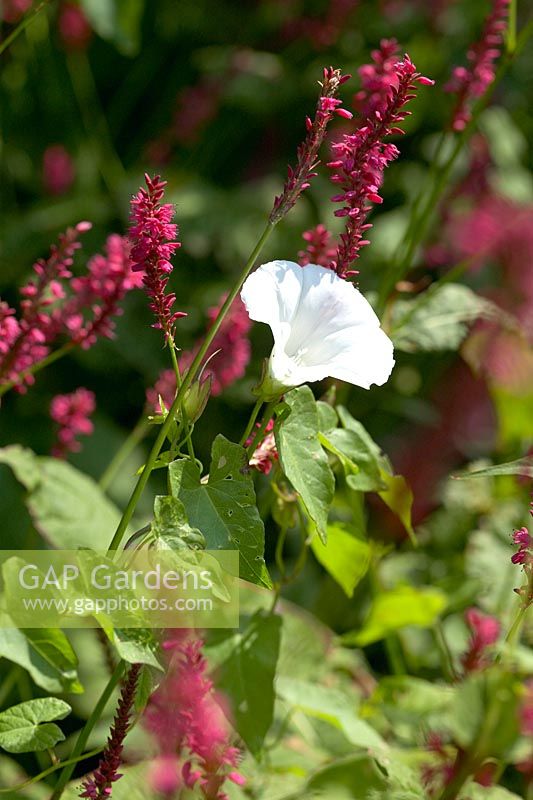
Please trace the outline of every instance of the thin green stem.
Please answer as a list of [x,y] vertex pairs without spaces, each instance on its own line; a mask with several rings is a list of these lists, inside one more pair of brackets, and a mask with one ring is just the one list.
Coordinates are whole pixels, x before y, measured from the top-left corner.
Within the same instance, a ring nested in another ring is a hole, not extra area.
[[28,376],[34,375],[43,369],[61,358],[72,350],[75,346],[74,342],[69,342],[51,353],[46,357],[20,373],[18,381],[9,381],[1,385],[0,386],[0,398],[16,385],[20,384],[20,379],[23,379]]
[[281,529],[276,543],[275,554],[275,561],[277,566],[280,573],[281,579],[283,581],[286,574],[286,570],[284,561],[283,556],[283,551],[285,543],[288,530],[288,526],[284,525]]
[[91,751],[86,752],[74,759],[72,758],[64,761],[60,761],[33,777],[28,779],[22,783],[8,788],[0,788],[0,794],[5,794],[13,792],[18,792],[33,784],[38,782],[49,775],[58,770],[71,764],[75,765],[83,761],[93,757],[102,751],[102,747],[101,746]]
[[228,295],[196,356],[184,377],[165,421],[161,426],[158,435],[123,514],[119,524],[110,544],[109,550],[117,550],[130,522],[139,499],[143,492],[158,456],[173,422],[174,417],[188,388],[191,384],[213,340],[233,301],[237,295],[254,264],[256,259],[270,235],[274,226],[268,223],[252,252],[235,286]]
[[257,401],[253,409],[244,432],[239,443],[242,447],[245,444],[251,433],[253,429],[257,419],[260,410],[263,404],[263,401],[260,397]]
[[434,627],[434,636],[439,652],[444,675],[449,682],[454,683],[458,679],[453,665],[453,657],[446,638],[442,623],[439,619]]
[[42,0],[36,7],[27,14],[25,16],[13,31],[0,44],[0,56],[11,44],[35,19],[42,10],[49,4],[51,0]]
[[12,666],[2,684],[0,691],[0,708],[3,706],[11,691],[17,682],[19,673],[21,669],[19,665],[12,665]]
[[88,140],[97,157],[98,167],[109,194],[113,198],[117,198],[117,192],[120,185],[124,183],[126,176],[123,165],[116,151],[104,111],[102,107],[87,54],[82,51],[78,50],[67,54],[67,65],[71,82]]
[[455,145],[449,157],[435,171],[433,185],[429,194],[425,185],[420,193],[427,196],[427,200],[420,213],[416,213],[420,206],[417,200],[413,207],[414,214],[409,223],[408,230],[413,231],[404,256],[398,265],[392,264],[385,275],[380,288],[378,310],[382,313],[387,298],[396,284],[411,268],[413,258],[418,248],[427,235],[432,217],[438,202],[447,184],[448,179],[458,156],[466,142],[474,130],[480,115],[489,102],[497,86],[500,82],[511,64],[525,45],[533,30],[533,20],[531,20],[521,33],[512,52],[507,52],[489,89],[478,101],[473,109],[471,118],[466,126],[457,137]]
[[279,397],[266,405],[263,415],[261,423],[257,429],[253,434],[250,444],[247,449],[249,459],[253,454],[257,446],[263,438],[267,427],[272,417],[275,408],[279,402]]
[[518,4],[517,0],[511,0],[508,13],[508,22],[506,38],[506,49],[509,54],[513,54],[516,48],[517,42],[517,6]]
[[[196,460],[192,440],[191,431],[188,420],[184,403],[182,403],[180,409],[184,426],[186,433],[186,442],[189,456],[193,462]],[[182,380],[179,366],[176,354],[175,342],[171,338],[169,341],[169,345],[171,356],[172,365],[176,378],[176,385],[178,391],[180,387]]]
[[102,474],[98,482],[100,487],[105,491],[107,490],[114,480],[120,469],[129,456],[145,437],[150,427],[150,426],[144,414],[138,421],[133,429],[117,451]]
[[60,774],[58,781],[51,796],[50,800],[59,800],[65,788],[73,773],[75,764],[81,755],[86,745],[93,728],[100,719],[107,703],[120,680],[124,672],[125,666],[125,662],[121,660],[117,666],[102,693],[85,725],[81,730],[74,746],[68,765],[66,765]]

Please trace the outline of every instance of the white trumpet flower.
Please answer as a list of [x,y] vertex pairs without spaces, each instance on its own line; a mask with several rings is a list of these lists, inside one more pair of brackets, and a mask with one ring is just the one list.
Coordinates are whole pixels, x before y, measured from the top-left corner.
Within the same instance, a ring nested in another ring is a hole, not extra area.
[[246,279],[240,295],[252,320],[268,324],[272,330],[274,344],[261,389],[262,395],[274,397],[288,388],[332,377],[368,389],[372,384],[381,385],[387,381],[394,365],[392,342],[382,329],[378,318],[367,300],[353,285],[342,279],[330,269],[310,264],[302,267],[291,261],[277,260],[261,266]]

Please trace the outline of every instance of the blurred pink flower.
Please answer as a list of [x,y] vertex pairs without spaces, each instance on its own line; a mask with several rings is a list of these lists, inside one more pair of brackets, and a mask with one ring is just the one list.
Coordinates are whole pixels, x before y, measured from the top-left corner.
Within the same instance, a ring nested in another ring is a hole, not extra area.
[[52,449],[52,455],[57,458],[65,458],[68,452],[80,452],[81,446],[77,439],[79,435],[89,436],[93,431],[93,424],[89,417],[95,412],[95,394],[82,386],[72,393],[54,396],[50,406],[50,415],[53,421],[58,425],[57,440]]
[[66,48],[72,50],[82,50],[86,48],[92,37],[92,29],[88,20],[81,6],[76,3],[70,2],[63,2],[59,10],[58,27],[61,40]]
[[394,39],[381,39],[379,48],[371,52],[372,63],[362,65],[358,70],[362,88],[354,96],[353,100],[354,108],[364,117],[373,116],[377,110],[381,113],[385,112],[389,104],[392,92],[397,90],[399,86],[399,78],[396,66],[400,60],[398,42]]
[[[248,334],[252,324],[240,298],[236,298],[213,340],[206,354],[206,365],[202,374],[202,380],[211,379],[211,393],[215,396],[220,395],[226,387],[230,386],[243,376],[251,356],[251,350]],[[148,389],[146,395],[148,404],[155,413],[161,413],[158,399],[160,395],[167,409],[172,405],[176,391],[176,380],[174,371],[169,369],[162,372],[153,388]],[[191,350],[183,352],[179,359],[180,372],[184,373],[190,366],[201,344],[200,339]],[[211,327],[226,297],[224,293],[217,305],[209,309],[207,313],[209,322],[207,330]]]
[[63,332],[84,349],[88,349],[96,343],[98,337],[113,338],[115,326],[113,318],[122,313],[119,303],[129,291],[142,285],[142,274],[133,272],[130,257],[130,245],[127,239],[117,234],[111,234],[106,241],[105,254],[96,254],[88,262],[86,275],[75,277],[70,281],[71,295],[66,302],[53,311],[52,316],[58,332]]
[[32,5],[32,0],[3,0],[0,6],[0,19],[9,24],[13,24],[19,21],[20,19]]
[[334,259],[336,252],[336,247],[332,240],[332,233],[322,224],[318,224],[317,226],[304,232],[301,237],[308,243],[305,249],[298,252],[298,262],[302,267],[310,263],[329,268],[334,268]]
[[471,105],[474,100],[482,96],[494,80],[495,76],[495,61],[499,56],[505,30],[507,26],[507,19],[510,0],[493,0],[492,9],[486,19],[480,40],[471,46],[467,53],[468,67],[459,66],[454,68],[449,82],[445,85],[444,90],[458,95],[452,122],[452,128],[457,131],[464,130],[471,117]]
[[166,184],[158,175],[153,178],[145,174],[146,189],[142,187],[131,200],[130,229],[132,269],[143,273],[143,284],[150,299],[150,308],[154,313],[156,320],[152,327],[163,330],[167,340],[173,337],[175,321],[187,314],[171,311],[176,299],[175,293],[166,293],[167,284],[173,269],[170,260],[177,249],[181,247],[181,243],[174,240],[178,233],[178,226],[171,222],[175,213],[173,205],[169,203],[161,204]]
[[501,627],[499,621],[494,617],[484,614],[475,608],[469,608],[465,613],[465,618],[471,632],[471,637],[468,649],[461,659],[464,670],[467,673],[482,669],[489,663],[486,652],[487,648],[496,643],[499,637]]
[[[282,35],[285,40],[307,39],[316,50],[321,50],[335,45],[345,30],[353,13],[359,4],[359,0],[329,0],[325,11],[319,16],[292,16],[284,25],[282,29]],[[285,1],[285,7],[289,4]]]
[[74,164],[71,157],[63,145],[58,144],[49,146],[45,151],[43,157],[43,183],[46,192],[52,195],[61,195],[66,193],[73,184],[75,176]]
[[213,689],[213,684],[207,676],[207,663],[202,653],[203,640],[190,638],[187,632],[176,631],[174,639],[165,644],[171,656],[166,676],[150,700],[144,716],[145,727],[154,735],[162,755],[179,759],[183,783],[189,788],[196,788],[206,800],[223,800],[227,797],[221,789],[227,778],[241,784],[244,780],[236,770],[240,755],[239,750],[230,744],[230,727],[222,707],[223,700]]

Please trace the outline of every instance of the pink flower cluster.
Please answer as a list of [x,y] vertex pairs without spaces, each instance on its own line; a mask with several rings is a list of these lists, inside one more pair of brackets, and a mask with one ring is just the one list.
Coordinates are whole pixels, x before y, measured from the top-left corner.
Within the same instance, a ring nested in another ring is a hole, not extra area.
[[[202,380],[211,380],[211,393],[216,397],[225,389],[243,376],[250,359],[251,351],[248,335],[251,325],[251,321],[240,298],[236,298],[213,340],[206,355],[206,365],[202,373]],[[176,392],[176,377],[173,370],[168,369],[161,373],[154,387],[148,389],[146,394],[148,406],[156,413],[161,413],[158,397],[161,397],[167,409],[172,405]],[[183,352],[179,360],[180,369],[183,374],[189,368],[201,344],[199,340],[191,350]],[[223,294],[217,306],[208,309],[209,329],[217,316],[226,296]]]
[[391,90],[397,90],[399,84],[396,66],[400,59],[398,42],[394,39],[382,39],[379,48],[371,51],[371,63],[362,65],[358,70],[362,89],[353,96],[353,104],[356,110],[365,118],[373,116],[375,112],[384,113],[388,106]]
[[[522,565],[526,578],[526,584],[519,588],[515,589],[516,593],[522,598],[523,603],[526,608],[533,603],[533,537],[531,536],[527,527],[524,526],[513,532],[513,542],[518,548],[511,558],[512,564]],[[533,500],[530,505],[530,514],[533,518]]]
[[382,142],[389,134],[402,134],[403,130],[397,126],[411,113],[403,108],[416,94],[417,84],[432,85],[433,81],[419,74],[407,54],[403,60],[395,63],[393,80],[389,75],[383,85],[386,89],[387,101],[381,100],[380,107],[370,112],[359,129],[354,134],[344,134],[341,140],[332,145],[334,159],[327,165],[332,171],[331,180],[342,190],[332,198],[332,202],[343,203],[343,207],[335,212],[336,216],[346,218],[345,230],[341,235],[333,267],[340,277],[346,278],[356,273],[350,267],[358,257],[360,248],[369,243],[364,237],[371,225],[365,222],[371,207],[370,203],[382,203],[379,193],[385,167],[398,156],[399,150],[394,144]]
[[92,29],[83,10],[79,4],[71,2],[63,2],[60,7],[58,21],[58,29],[61,40],[65,48],[69,50],[84,50],[89,43],[92,37]]
[[336,246],[332,239],[332,233],[322,224],[318,224],[317,226],[304,232],[302,236],[307,243],[306,248],[298,253],[298,260],[301,266],[309,264],[313,264],[329,268],[336,255]]
[[181,244],[175,240],[178,233],[177,225],[171,222],[175,214],[174,205],[167,203],[162,204],[166,182],[156,175],[153,179],[145,173],[146,188],[141,188],[131,201],[131,219],[130,236],[133,246],[131,251],[132,271],[143,273],[143,284],[150,299],[150,308],[154,313],[156,320],[152,327],[163,330],[167,340],[173,338],[174,324],[178,318],[185,316],[183,312],[172,312],[176,298],[175,294],[166,292],[167,284],[173,269],[170,259]]
[[134,703],[137,686],[142,664],[132,664],[126,679],[123,684],[120,698],[108,740],[98,766],[92,777],[84,781],[79,797],[91,800],[106,800],[112,796],[113,785],[121,776],[118,771],[120,767],[124,742],[128,730]]
[[5,303],[0,302],[0,385],[8,383],[22,391],[35,380],[27,371],[50,354],[52,345],[62,336],[66,336],[71,342],[84,348],[92,347],[99,335],[110,339],[114,330],[113,318],[121,313],[119,303],[128,291],[139,285],[141,279],[131,272],[129,260],[129,243],[122,237],[114,234],[108,237],[104,255],[97,254],[88,261],[87,274],[74,278],[71,269],[75,252],[81,247],[79,236],[91,227],[90,223],[83,221],[60,236],[58,245],[52,245],[49,259],[37,261],[33,268],[35,275],[21,290],[21,316],[17,318],[16,311]]
[[[273,419],[268,422],[265,431],[265,435],[263,439],[257,446],[249,461],[249,465],[266,475],[269,474],[272,468],[279,458],[273,431],[274,427],[274,421]],[[253,442],[253,433],[245,444],[248,446]]]
[[80,435],[90,435],[93,431],[93,424],[90,418],[96,408],[94,392],[81,387],[72,393],[54,396],[50,406],[50,415],[53,421],[58,425],[57,440],[52,449],[52,455],[57,458],[65,458],[68,452],[77,452],[82,448],[77,438]]
[[65,194],[73,184],[75,176],[74,165],[71,157],[63,145],[57,144],[48,147],[43,154],[43,162],[42,167],[44,188],[47,193],[56,196]]
[[489,663],[486,652],[489,647],[497,642],[500,632],[500,624],[497,619],[489,615],[484,614],[475,608],[469,608],[465,613],[465,619],[471,631],[471,637],[468,649],[461,659],[465,674],[482,669]]
[[213,684],[207,676],[207,663],[202,653],[203,640],[189,638],[186,632],[176,631],[176,638],[166,643],[166,648],[172,653],[167,675],[151,698],[144,717],[145,726],[154,735],[162,755],[153,768],[151,776],[153,788],[164,789],[166,793],[171,794],[181,787],[196,788],[206,800],[227,800],[222,786],[228,779],[240,785],[244,785],[244,779],[236,770],[240,755],[238,749],[229,744],[229,725],[221,706],[222,700],[213,690]]
[[328,125],[335,115],[348,119],[352,118],[352,113],[341,107],[342,101],[336,97],[339,87],[349,79],[350,75],[342,75],[340,69],[324,68],[321,90],[317,103],[314,119],[307,117],[306,121],[307,135],[303,142],[297,148],[297,163],[295,167],[288,166],[288,175],[281,194],[275,198],[274,204],[269,219],[270,223],[274,224],[284,217],[295,204],[302,192],[310,186],[311,179],[316,176],[316,168],[318,164],[318,152],[325,136]]
[[21,17],[28,11],[32,4],[32,0],[3,0],[3,1],[0,7],[0,19],[5,22],[11,24],[18,22]]
[[459,66],[454,68],[451,79],[444,87],[446,91],[457,94],[457,101],[452,122],[452,128],[457,131],[464,130],[471,117],[471,104],[474,99],[482,96],[494,80],[495,76],[495,61],[499,56],[507,21],[510,0],[493,0],[492,11],[486,19],[480,40],[471,46],[467,54],[469,66],[465,67]]

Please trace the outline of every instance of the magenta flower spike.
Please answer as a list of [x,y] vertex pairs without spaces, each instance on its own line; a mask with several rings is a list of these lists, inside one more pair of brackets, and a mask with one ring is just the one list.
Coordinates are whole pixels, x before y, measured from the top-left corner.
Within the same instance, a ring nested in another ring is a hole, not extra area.
[[52,455],[57,458],[65,458],[69,452],[77,452],[82,448],[77,437],[81,435],[90,435],[93,431],[93,424],[90,418],[96,408],[94,392],[80,386],[74,393],[58,395],[53,398],[50,408],[50,415],[53,421],[58,425],[57,440],[52,449]]

